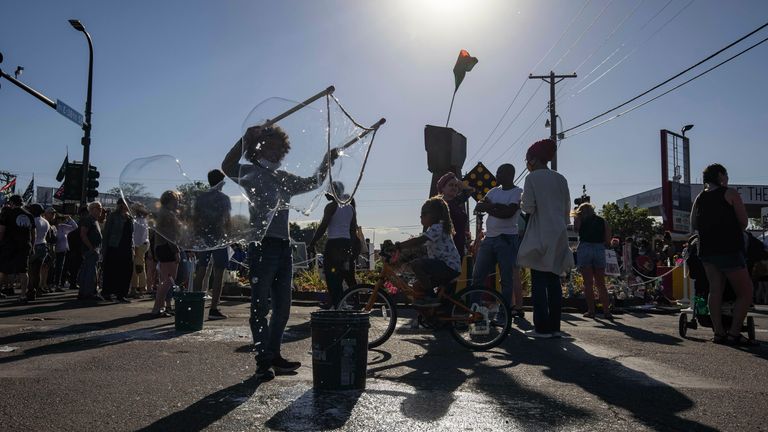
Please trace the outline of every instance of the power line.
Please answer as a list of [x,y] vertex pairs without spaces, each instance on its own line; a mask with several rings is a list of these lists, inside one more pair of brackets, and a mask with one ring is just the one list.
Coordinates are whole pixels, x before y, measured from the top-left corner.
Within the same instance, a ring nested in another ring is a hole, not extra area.
[[552,67],[552,69],[556,68],[560,63],[581,40],[584,36],[594,25],[602,16],[607,9],[613,2],[613,0],[610,0],[603,8],[599,14],[594,19],[590,24],[577,38],[560,58]]
[[[480,147],[469,159],[472,160],[479,154],[496,131],[517,99],[528,80],[524,79],[519,89],[493,129],[483,142]],[[535,70],[547,57],[552,51],[562,40],[576,21],[581,15],[592,0],[587,0],[573,18],[557,40],[534,66],[531,70]],[[502,135],[510,128],[517,118],[517,115],[507,127]],[[492,146],[499,141],[499,137]],[[485,156],[488,151],[487,151],[482,155]],[[538,87],[536,91],[538,93]]]
[[577,135],[599,126],[606,123],[656,100],[665,95],[687,84],[696,79],[725,64],[758,46],[768,41],[768,37],[767,37],[744,50],[719,63],[703,72],[668,90],[648,100],[601,122],[567,136],[567,138]]
[[[621,64],[635,53],[639,48],[643,46],[673,21],[695,1],[691,0],[686,4],[680,10],[663,24],[647,38],[621,59],[595,79],[579,90],[576,94],[579,94],[597,82]],[[586,77],[575,85],[580,85],[586,78]],[[597,68],[593,69],[587,76],[591,75]],[[662,10],[666,8],[666,4],[665,6]]]
[[640,94],[618,105],[575,126],[562,132],[565,133],[585,125],[638,99],[642,97],[675,79],[704,63],[756,33],[766,27],[768,27],[768,22],[719,50],[702,60],[680,72]]
[[480,160],[487,155],[506,134],[514,123],[525,110],[532,100],[543,86],[543,82],[541,82],[534,92],[531,95],[524,105],[504,130],[497,138],[493,143],[477,160]]

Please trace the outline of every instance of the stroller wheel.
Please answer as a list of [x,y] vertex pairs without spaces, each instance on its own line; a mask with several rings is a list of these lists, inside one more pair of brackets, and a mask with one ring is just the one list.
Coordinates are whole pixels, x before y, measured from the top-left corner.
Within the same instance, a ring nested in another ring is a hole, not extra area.
[[747,323],[746,321],[748,338],[751,342],[755,340],[755,329],[754,318],[752,317],[747,317]]
[[687,319],[687,314],[683,313],[681,313],[679,319],[679,333],[682,338],[686,338],[687,330],[688,326]]

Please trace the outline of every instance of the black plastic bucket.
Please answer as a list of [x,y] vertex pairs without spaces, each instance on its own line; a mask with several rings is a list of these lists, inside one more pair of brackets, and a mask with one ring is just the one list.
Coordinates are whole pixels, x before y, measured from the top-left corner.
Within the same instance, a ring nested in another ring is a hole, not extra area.
[[369,318],[368,313],[348,311],[319,311],[311,313],[312,352],[313,362],[313,385],[316,390],[342,390],[365,389],[367,362]]
[[203,292],[182,292],[174,294],[175,306],[175,329],[179,331],[197,331],[202,330],[204,318],[204,305],[205,301]]

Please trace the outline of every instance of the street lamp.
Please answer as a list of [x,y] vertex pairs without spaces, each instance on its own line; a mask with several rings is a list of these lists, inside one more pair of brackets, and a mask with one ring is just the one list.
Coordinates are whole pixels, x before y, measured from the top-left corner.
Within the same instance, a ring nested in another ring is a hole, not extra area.
[[68,23],[76,30],[83,33],[86,37],[89,48],[89,65],[87,91],[87,95],[85,109],[85,121],[82,127],[84,132],[81,143],[83,146],[83,159],[82,163],[83,169],[83,174],[81,194],[80,205],[85,206],[87,197],[86,194],[88,181],[89,167],[90,138],[91,126],[92,87],[93,63],[93,47],[91,37],[79,20],[74,19],[70,19]]
[[685,133],[693,128],[694,126],[693,124],[689,124],[684,126],[683,127],[681,131],[682,136],[685,137]]

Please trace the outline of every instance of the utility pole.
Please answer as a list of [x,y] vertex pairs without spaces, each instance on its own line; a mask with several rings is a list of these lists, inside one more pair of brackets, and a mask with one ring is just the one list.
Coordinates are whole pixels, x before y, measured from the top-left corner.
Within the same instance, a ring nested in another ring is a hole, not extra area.
[[[555,91],[555,85],[559,82],[566,78],[576,78],[577,76],[575,73],[567,75],[556,75],[552,70],[549,75],[541,75],[535,76],[531,74],[529,75],[529,79],[540,79],[546,82],[550,85],[550,99],[549,104],[551,138],[556,144],[558,140],[556,118]],[[556,152],[551,164],[551,169],[557,172],[557,154]]]

